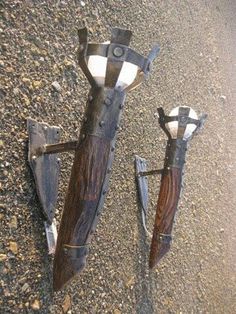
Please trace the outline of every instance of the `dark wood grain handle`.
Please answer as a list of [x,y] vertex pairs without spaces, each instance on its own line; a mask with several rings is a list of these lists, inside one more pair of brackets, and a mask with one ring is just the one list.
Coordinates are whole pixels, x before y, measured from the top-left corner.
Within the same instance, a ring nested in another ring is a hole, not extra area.
[[157,206],[152,240],[151,247],[149,263],[150,268],[153,268],[159,261],[168,251],[170,248],[171,235],[174,219],[175,214],[177,209],[178,201],[180,196],[182,176],[182,169],[174,167],[168,167],[167,169],[166,167],[162,176],[160,189]]
[[58,290],[67,282],[85,267],[88,251],[88,247],[91,237],[95,230],[99,214],[99,204],[104,193],[103,189],[104,183],[107,173],[107,167],[111,151],[111,142],[107,139],[91,135],[86,135],[75,154],[69,185],[59,231],[55,256],[54,261],[54,290]]
[[100,215],[108,185],[111,167],[114,154],[114,148],[117,132],[126,94],[125,90],[107,88],[100,86],[95,86],[90,89],[83,123],[81,127],[79,140],[76,148],[74,161],[63,213],[59,230],[53,270],[54,276],[54,290],[59,290],[85,267],[89,245]]

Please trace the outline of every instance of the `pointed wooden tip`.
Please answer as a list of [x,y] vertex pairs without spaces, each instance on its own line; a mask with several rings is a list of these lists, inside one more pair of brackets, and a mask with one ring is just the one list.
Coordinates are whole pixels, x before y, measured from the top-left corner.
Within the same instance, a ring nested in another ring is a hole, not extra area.
[[67,284],[75,277],[77,277],[79,273],[83,270],[86,264],[86,256],[79,257],[79,258],[68,256],[62,251],[57,253],[54,260],[53,275],[53,289],[55,292],[61,290]]
[[168,243],[164,243],[158,242],[154,244],[152,243],[150,254],[149,263],[149,267],[150,269],[154,269],[157,265],[159,262],[170,249],[170,244]]

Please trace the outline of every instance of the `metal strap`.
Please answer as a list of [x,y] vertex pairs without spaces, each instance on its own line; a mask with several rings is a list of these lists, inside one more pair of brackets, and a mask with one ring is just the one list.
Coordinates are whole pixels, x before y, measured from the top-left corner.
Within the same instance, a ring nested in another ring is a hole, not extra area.
[[79,29],[78,32],[79,41],[80,45],[79,50],[78,61],[81,68],[88,80],[92,87],[96,85],[96,83],[89,70],[87,65],[86,58],[87,54],[88,40],[87,41],[88,34],[86,26],[85,28]]
[[[95,43],[88,44],[87,35],[87,29],[83,28],[78,31],[80,45],[79,54],[79,64],[91,85],[95,87],[96,82],[92,76],[87,66],[87,57],[94,55],[102,56],[107,58],[107,64],[105,82],[105,86],[113,88],[115,87],[117,81],[124,62],[128,62],[138,66],[140,70],[138,72],[136,78],[132,84],[127,87],[126,91],[133,89],[139,85],[143,80],[145,76],[149,73],[150,69],[150,65],[154,58],[156,57],[160,50],[158,45],[155,45],[148,55],[148,57],[144,57],[130,48],[128,47],[132,34],[129,30],[125,30],[118,28],[113,28],[111,36],[111,44],[93,44]],[[119,48],[122,53],[120,55],[115,53],[115,49]]]
[[[179,120],[179,116],[164,116],[164,123],[172,122],[173,121],[177,121]],[[191,118],[192,117],[186,117],[186,119],[185,120],[187,124],[192,123],[190,124],[194,124],[198,126],[199,124],[199,120]]]
[[144,171],[138,172],[137,177],[147,176],[154,175],[159,175],[163,173],[163,169],[154,169],[156,170]]
[[132,32],[129,30],[127,30],[119,28],[112,28],[111,37],[111,41],[112,43],[121,44],[127,46],[129,46],[130,41],[132,36]]
[[207,113],[206,115],[205,113],[201,115],[198,121],[198,126],[194,132],[193,134],[196,135],[194,134],[198,134],[198,132],[203,128],[205,121],[207,118]]
[[171,234],[166,234],[160,233],[159,232],[158,237],[159,242],[166,243],[164,244],[168,244],[172,241],[172,237]]
[[88,255],[89,249],[89,244],[87,244],[79,246],[73,246],[64,244],[64,248],[63,249],[65,254],[68,255],[73,258],[79,258]]
[[134,89],[141,84],[145,77],[144,72],[140,70],[137,74],[136,78],[135,79],[132,84],[128,86],[128,87],[124,90],[129,91]]
[[157,108],[157,109],[159,116],[159,121],[158,119],[159,123],[160,127],[161,127],[168,137],[170,140],[171,136],[168,130],[165,125],[166,121],[166,117],[167,117],[165,114],[164,109],[161,107]]
[[147,65],[149,62],[148,58],[144,57],[130,48],[129,49],[127,55],[127,57],[125,61],[129,62],[136,65],[137,66],[145,73],[146,73],[147,67]]
[[156,58],[160,51],[160,46],[158,45],[154,45],[154,46],[149,53],[147,59],[151,62],[149,63],[154,62],[152,61]]
[[105,86],[107,87],[114,88],[117,82],[121,69],[122,69],[123,61],[118,61],[120,60],[115,61],[111,58],[108,57],[106,70],[105,81]]
[[64,152],[73,151],[77,148],[78,142],[78,140],[74,141],[62,142],[61,143],[51,144],[49,145],[47,144],[42,147],[42,153],[45,154],[52,154]]
[[89,43],[88,45],[87,52],[87,56],[99,55],[100,56],[107,57],[107,52],[110,44],[101,44],[93,43]]
[[[108,49],[107,62],[106,74],[105,79],[105,86],[109,87],[114,88],[116,84],[123,65],[124,59],[127,52],[127,46],[129,45],[132,34],[130,31],[117,28],[113,28],[111,34],[111,43]],[[120,49],[120,53],[118,54],[115,53],[116,49]],[[111,44],[119,44],[116,46],[118,47],[114,46]],[[124,45],[125,47],[122,46]]]
[[[109,44],[98,44],[90,43],[92,44],[88,44],[86,56],[98,55],[99,56],[105,57],[109,57],[110,59],[129,62],[139,67],[143,72],[147,72],[147,68],[149,63],[151,62],[148,58],[143,56],[132,49],[124,45],[119,44],[119,45],[113,43]],[[113,50],[117,47],[121,48],[124,52],[122,56],[118,57],[113,54]]]
[[177,134],[177,138],[182,138],[184,135],[187,125],[187,120],[189,115],[190,109],[189,107],[180,107],[179,110],[178,128]]
[[188,142],[182,139],[183,138],[178,138],[176,139],[168,139],[166,150],[165,161],[164,169],[166,170],[171,167],[172,168],[173,167],[181,169],[183,168],[185,162],[185,158],[187,147]]

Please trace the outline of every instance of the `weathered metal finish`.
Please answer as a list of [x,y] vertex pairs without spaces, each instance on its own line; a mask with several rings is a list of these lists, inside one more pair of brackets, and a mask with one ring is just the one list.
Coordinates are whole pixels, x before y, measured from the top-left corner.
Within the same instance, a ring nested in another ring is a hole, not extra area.
[[[159,122],[162,129],[164,130],[168,137],[164,165],[164,169],[161,178],[161,183],[157,206],[151,246],[149,264],[150,268],[154,268],[160,260],[169,250],[172,237],[171,235],[173,227],[174,219],[177,208],[182,186],[183,169],[184,165],[188,142],[196,132],[198,128],[202,127],[203,122],[206,118],[205,114],[199,119],[193,119],[188,116],[190,111],[190,107],[179,107],[179,116],[166,116],[162,108],[158,108],[159,116]],[[177,138],[172,140],[171,134],[166,127],[166,123],[171,121],[178,121]],[[184,139],[185,131],[189,123],[197,125],[197,127],[190,137]]]
[[[112,33],[111,37],[110,44],[98,44],[88,43],[88,33],[87,28],[83,28],[78,31],[80,45],[79,49],[78,58],[79,64],[84,73],[92,87],[97,85],[95,80],[92,76],[88,68],[86,60],[88,56],[92,56],[93,55],[105,57],[107,58],[107,65],[105,81],[105,87],[111,88],[115,88],[115,86],[123,64],[125,62],[129,62],[139,67],[139,70],[137,74],[136,78],[133,83],[125,88],[127,92],[128,91],[133,89],[139,85],[148,74],[151,68],[151,64],[154,59],[158,54],[160,50],[159,46],[155,45],[147,57],[144,57],[130,48],[129,45],[132,34],[130,31],[117,28],[112,28]],[[123,53],[116,53],[117,49]]]
[[154,175],[158,175],[162,174],[163,170],[164,169],[154,169],[156,170],[145,171],[141,171],[137,173],[137,177],[144,177]]
[[[150,64],[159,51],[159,47],[155,46],[147,58],[140,55],[128,47],[132,33],[127,30],[115,28],[112,32],[110,44],[90,44],[87,40],[87,29],[79,30],[79,64],[91,85],[91,89],[89,93],[85,115],[78,140],[58,144],[58,129],[51,128],[45,124],[40,124],[35,121],[29,120],[28,125],[30,136],[29,161],[35,177],[38,193],[48,221],[45,225],[50,252],[54,250],[56,235],[52,222],[57,195],[59,167],[57,153],[75,150],[75,157],[71,173],[70,181],[59,231],[54,261],[53,275],[54,279],[54,290],[59,290],[71,279],[85,267],[90,242],[98,221],[103,205],[108,186],[112,163],[114,157],[115,143],[127,91],[137,86],[150,71]],[[99,79],[93,77],[88,68],[88,57],[93,55],[107,58],[105,76]],[[137,66],[132,74],[130,84],[126,76],[122,78],[122,69],[125,61]]]
[[[82,125],[78,143],[76,147],[74,163],[72,169],[70,181],[59,231],[58,235],[58,239],[54,261],[53,277],[54,285],[54,290],[59,290],[85,267],[90,242],[95,230],[103,205],[108,186],[112,163],[114,157],[115,143],[120,121],[121,113],[124,106],[124,102],[127,91],[137,86],[143,78],[150,70],[150,64],[159,49],[155,48],[150,55],[150,59],[139,55],[127,46],[130,42],[131,32],[126,30],[116,28],[112,29],[111,44],[89,44],[87,38],[87,29],[79,30],[79,39],[80,43],[79,54],[79,64],[91,85],[84,120]],[[107,57],[106,76],[105,74],[104,84],[98,84],[89,71],[87,63],[88,57],[93,55]],[[123,87],[116,86],[120,72],[125,61],[130,62],[138,66],[139,70],[136,77],[131,86]]]
[[51,224],[54,217],[55,208],[57,199],[58,191],[58,184],[60,168],[60,165],[57,154],[51,155],[47,155],[39,154],[39,152],[44,145],[58,143],[60,136],[60,128],[54,126],[50,126],[45,123],[40,123],[30,118],[27,121],[27,126],[29,137],[29,143],[28,160],[32,171],[34,176],[37,192],[39,198],[41,203],[44,215],[48,223]]
[[[138,168],[137,164],[143,158],[136,157],[136,176],[138,184],[140,202],[142,206],[142,218],[145,230],[149,234],[146,228],[145,220],[147,211],[147,181],[143,179],[148,175],[157,174],[161,174],[161,183],[157,206],[151,246],[149,264],[150,268],[154,268],[163,256],[169,251],[172,238],[172,232],[175,215],[177,208],[182,186],[183,171],[188,142],[198,131],[202,127],[207,115],[205,114],[200,117],[200,119],[194,119],[190,117],[190,107],[178,107],[178,116],[166,116],[164,112],[163,108],[158,108],[159,118],[159,124],[166,134],[168,138],[163,170],[154,170],[148,171]],[[173,133],[176,138],[172,138],[172,135],[166,126],[166,123],[172,122],[177,121],[177,130],[176,128],[176,123],[174,127],[175,132]],[[188,124],[196,125],[196,129],[192,133],[188,131],[185,136],[185,134]]]
[[75,141],[63,142],[57,144],[45,145],[42,148],[42,153],[45,154],[52,154],[64,152],[75,151],[76,148],[78,144],[78,140]]
[[114,139],[116,133],[119,128],[119,125],[122,111],[124,107],[125,92],[119,89],[112,89],[100,87],[95,87],[91,89],[88,99],[85,114],[84,122],[81,128],[80,138],[87,134],[109,139],[111,140]]
[[158,110],[159,118],[159,124],[160,126],[166,134],[169,139],[172,139],[171,135],[165,125],[165,124],[169,122],[178,121],[178,130],[177,139],[178,139],[182,138],[187,125],[190,124],[195,124],[197,127],[190,138],[187,140],[189,140],[196,134],[200,127],[201,129],[206,118],[207,116],[208,115],[204,114],[198,119],[194,119],[188,116],[189,112],[189,107],[185,108],[186,107],[180,107],[180,111],[178,116],[169,116],[165,115],[164,110],[161,106],[156,110]]
[[135,158],[136,179],[138,190],[138,195],[141,207],[142,218],[142,222],[145,232],[148,233],[146,226],[146,220],[148,205],[148,181],[146,176],[140,175],[140,173],[145,173],[146,171],[146,159],[144,159],[136,155]]
[[48,251],[49,255],[51,255],[55,253],[57,239],[57,235],[56,222],[54,218],[52,224],[50,224],[46,221],[44,221],[44,224],[46,235],[48,247]]
[[184,165],[188,142],[180,138],[176,139],[169,139],[167,143],[166,150],[165,160],[164,169],[168,168],[169,167],[174,167],[182,169]]
[[[84,121],[81,130],[78,148],[76,149],[74,165],[72,169],[70,182],[60,226],[56,251],[54,262],[54,290],[59,290],[64,284],[85,267],[89,244],[93,235],[100,216],[108,188],[108,184],[114,155],[116,135],[118,130],[117,126],[123,106],[125,96],[123,91],[117,90],[112,90],[99,88],[95,91],[91,91],[89,99]],[[107,95],[109,95],[109,105],[106,104]],[[99,124],[103,120],[105,124]],[[91,104],[91,99],[95,100]]]
[[158,175],[162,174],[163,170],[164,169],[159,169],[147,171],[147,163],[146,159],[142,158],[137,155],[135,157],[136,183],[137,181],[138,192],[139,202],[141,206],[142,224],[145,231],[148,236],[151,236],[147,229],[146,224],[148,205],[148,180],[147,176],[154,175]]

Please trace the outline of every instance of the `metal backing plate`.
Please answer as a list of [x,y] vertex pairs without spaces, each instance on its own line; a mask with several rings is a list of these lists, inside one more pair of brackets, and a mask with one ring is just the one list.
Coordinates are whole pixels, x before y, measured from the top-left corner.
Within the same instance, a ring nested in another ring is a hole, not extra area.
[[57,234],[56,223],[55,218],[52,223],[53,224],[48,224],[47,220],[46,222],[45,220],[44,225],[45,228],[47,241],[48,247],[48,251],[49,255],[53,254],[55,253],[57,238]]
[[135,158],[136,177],[137,179],[138,191],[140,203],[145,214],[146,217],[148,205],[148,181],[146,176],[139,176],[138,174],[141,172],[146,172],[147,170],[147,164],[146,159],[144,159],[136,155]]
[[37,193],[42,206],[45,217],[50,225],[52,222],[54,217],[55,209],[58,193],[58,184],[60,168],[60,162],[59,164],[58,154],[40,154],[40,148],[46,144],[53,144],[58,142],[60,137],[60,129],[54,126],[50,126],[45,123],[40,123],[30,118],[27,121],[27,126],[29,137],[29,141],[28,160],[33,173],[36,185]]

